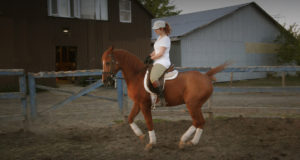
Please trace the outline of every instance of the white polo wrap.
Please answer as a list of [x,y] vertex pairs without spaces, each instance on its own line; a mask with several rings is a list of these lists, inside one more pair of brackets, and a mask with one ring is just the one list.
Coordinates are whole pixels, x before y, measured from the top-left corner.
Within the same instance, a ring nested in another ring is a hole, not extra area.
[[143,134],[139,127],[134,123],[134,122],[130,124],[130,126],[136,135],[139,136],[143,135]]
[[203,129],[199,128],[198,129],[197,127],[196,132],[193,139],[191,141],[194,145],[198,144],[199,141],[203,131]]
[[149,136],[150,142],[148,143],[152,144],[156,144],[156,138],[154,130],[150,131],[149,132]]
[[191,136],[195,131],[196,129],[193,125],[191,126],[190,126],[188,130],[182,135],[181,140],[182,142],[186,142]]

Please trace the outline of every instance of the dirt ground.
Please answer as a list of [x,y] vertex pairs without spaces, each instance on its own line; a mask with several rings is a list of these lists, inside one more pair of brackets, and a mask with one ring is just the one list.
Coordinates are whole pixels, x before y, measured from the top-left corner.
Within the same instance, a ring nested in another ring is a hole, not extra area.
[[[202,136],[198,145],[180,150],[178,146],[179,139],[191,124],[190,118],[184,105],[171,108],[159,108],[153,111],[154,125],[158,143],[151,152],[144,152],[144,147],[149,140],[147,135],[145,142],[141,142],[134,134],[127,123],[123,122],[123,116],[120,112],[117,103],[86,97],[82,97],[60,108],[43,112],[50,107],[69,96],[63,93],[56,93],[52,92],[41,92],[37,94],[37,106],[39,114],[36,120],[24,123],[20,115],[21,111],[20,102],[15,100],[0,100],[0,159],[41,159],[45,160],[56,159],[126,159],[130,160],[143,159],[244,159],[269,159],[273,160],[290,159],[299,159],[300,155],[300,94],[287,93],[223,94],[214,94],[211,100],[215,114],[214,118],[206,118],[207,122]],[[100,96],[117,97],[114,89],[100,89],[91,94]],[[136,119],[142,130],[148,133],[141,113]],[[125,109],[124,115],[127,115],[133,102],[128,101],[128,105]],[[74,91],[80,90],[80,88],[64,87]],[[246,109],[240,110],[232,109],[241,107]],[[276,109],[269,110],[268,106]],[[247,109],[252,107],[258,107],[255,109]],[[208,109],[206,104],[203,110]]]
[[[16,132],[0,133],[0,151],[1,159],[18,159],[27,160],[31,159],[54,160],[95,159],[116,160],[120,159],[125,160],[130,160],[179,159],[177,160],[209,159],[248,160],[281,160],[285,159],[292,160],[297,160],[300,156],[300,119],[281,119],[272,118],[268,119],[262,118],[226,118],[218,119],[208,120],[201,139],[198,145],[180,150],[178,147],[178,142],[182,133],[190,126],[190,122],[185,120],[177,121],[159,121],[155,123],[158,144],[149,153],[143,150],[145,143],[141,143],[131,130],[127,124],[116,124],[109,127],[92,127],[80,126],[31,132],[24,132],[22,129]],[[145,132],[146,127],[144,123],[140,122],[138,123]],[[147,138],[145,142],[149,142]]]

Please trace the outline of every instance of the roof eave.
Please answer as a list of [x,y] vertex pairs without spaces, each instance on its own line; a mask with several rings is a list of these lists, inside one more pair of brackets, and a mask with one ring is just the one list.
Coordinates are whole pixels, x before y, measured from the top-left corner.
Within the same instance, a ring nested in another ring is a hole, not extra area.
[[[175,37],[170,37],[170,40],[173,41],[177,41],[181,40],[181,36],[173,36]],[[157,39],[151,39],[151,43],[154,43],[156,40]]]
[[202,26],[196,28],[188,32],[183,34],[183,35],[180,36],[183,37],[197,30],[199,30],[205,28],[210,25],[224,18],[231,16],[231,15],[245,7],[249,6],[251,4],[256,2],[252,2],[248,4],[239,8],[238,8],[230,13],[227,14],[212,21]]
[[256,7],[261,11],[263,12],[263,14],[267,16],[275,25],[281,29],[287,30],[285,28],[271,16],[262,8],[257,4],[254,2],[250,3],[252,4]]
[[178,41],[182,38],[178,36],[174,37],[171,37],[170,40],[173,41]]
[[224,18],[228,17],[242,9],[248,6],[253,5],[259,9],[259,10],[263,12],[263,14],[267,16],[278,28],[286,30],[285,28],[270,16],[267,12],[254,2],[252,2],[247,5],[243,6],[228,14],[219,18],[218,18],[211,22],[207,24],[200,27],[194,29],[188,32],[181,35],[179,36],[182,37],[183,37],[197,30],[203,29],[204,28]]
[[146,9],[144,5],[137,0],[135,0],[137,4],[141,6],[146,12],[147,13],[152,17],[150,18],[155,18],[155,17],[147,8]]

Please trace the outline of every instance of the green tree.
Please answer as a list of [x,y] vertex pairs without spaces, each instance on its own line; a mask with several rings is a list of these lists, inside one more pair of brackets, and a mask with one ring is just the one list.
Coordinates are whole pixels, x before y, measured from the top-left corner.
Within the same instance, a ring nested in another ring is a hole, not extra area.
[[165,17],[168,16],[172,16],[180,14],[183,11],[181,10],[177,10],[175,5],[172,5],[172,1],[171,3],[170,0],[138,0],[143,6],[153,14],[155,18]]
[[293,64],[300,65],[300,29],[299,29],[297,24],[293,24],[292,26],[291,24],[287,30],[283,28],[282,29],[281,28],[280,35],[278,35],[275,41],[275,42],[280,44],[280,46],[277,53],[277,57],[278,61],[280,64],[284,64],[288,63],[289,64]]

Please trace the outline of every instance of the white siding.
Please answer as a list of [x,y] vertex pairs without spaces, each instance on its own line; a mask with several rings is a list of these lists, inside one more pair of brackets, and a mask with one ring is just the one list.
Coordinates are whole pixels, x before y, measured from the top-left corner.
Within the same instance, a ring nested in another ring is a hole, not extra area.
[[[248,6],[202,29],[199,29],[182,38],[181,43],[182,62],[181,63],[183,67],[213,66],[216,66],[223,63],[228,60],[234,62],[233,66],[249,66],[272,65],[276,65],[276,58],[275,54],[246,53],[245,48],[245,42],[266,43],[272,43],[275,38],[279,33],[278,28],[273,24],[271,20],[264,15],[257,9],[251,6]],[[262,77],[266,74],[256,73],[245,73],[243,74],[234,74],[234,79],[245,79]],[[220,81],[229,80],[229,75],[224,78],[224,74],[220,74],[217,77]]]
[[175,65],[177,67],[181,67],[181,61],[180,46],[180,41],[173,41],[171,42],[170,57],[171,63]]

